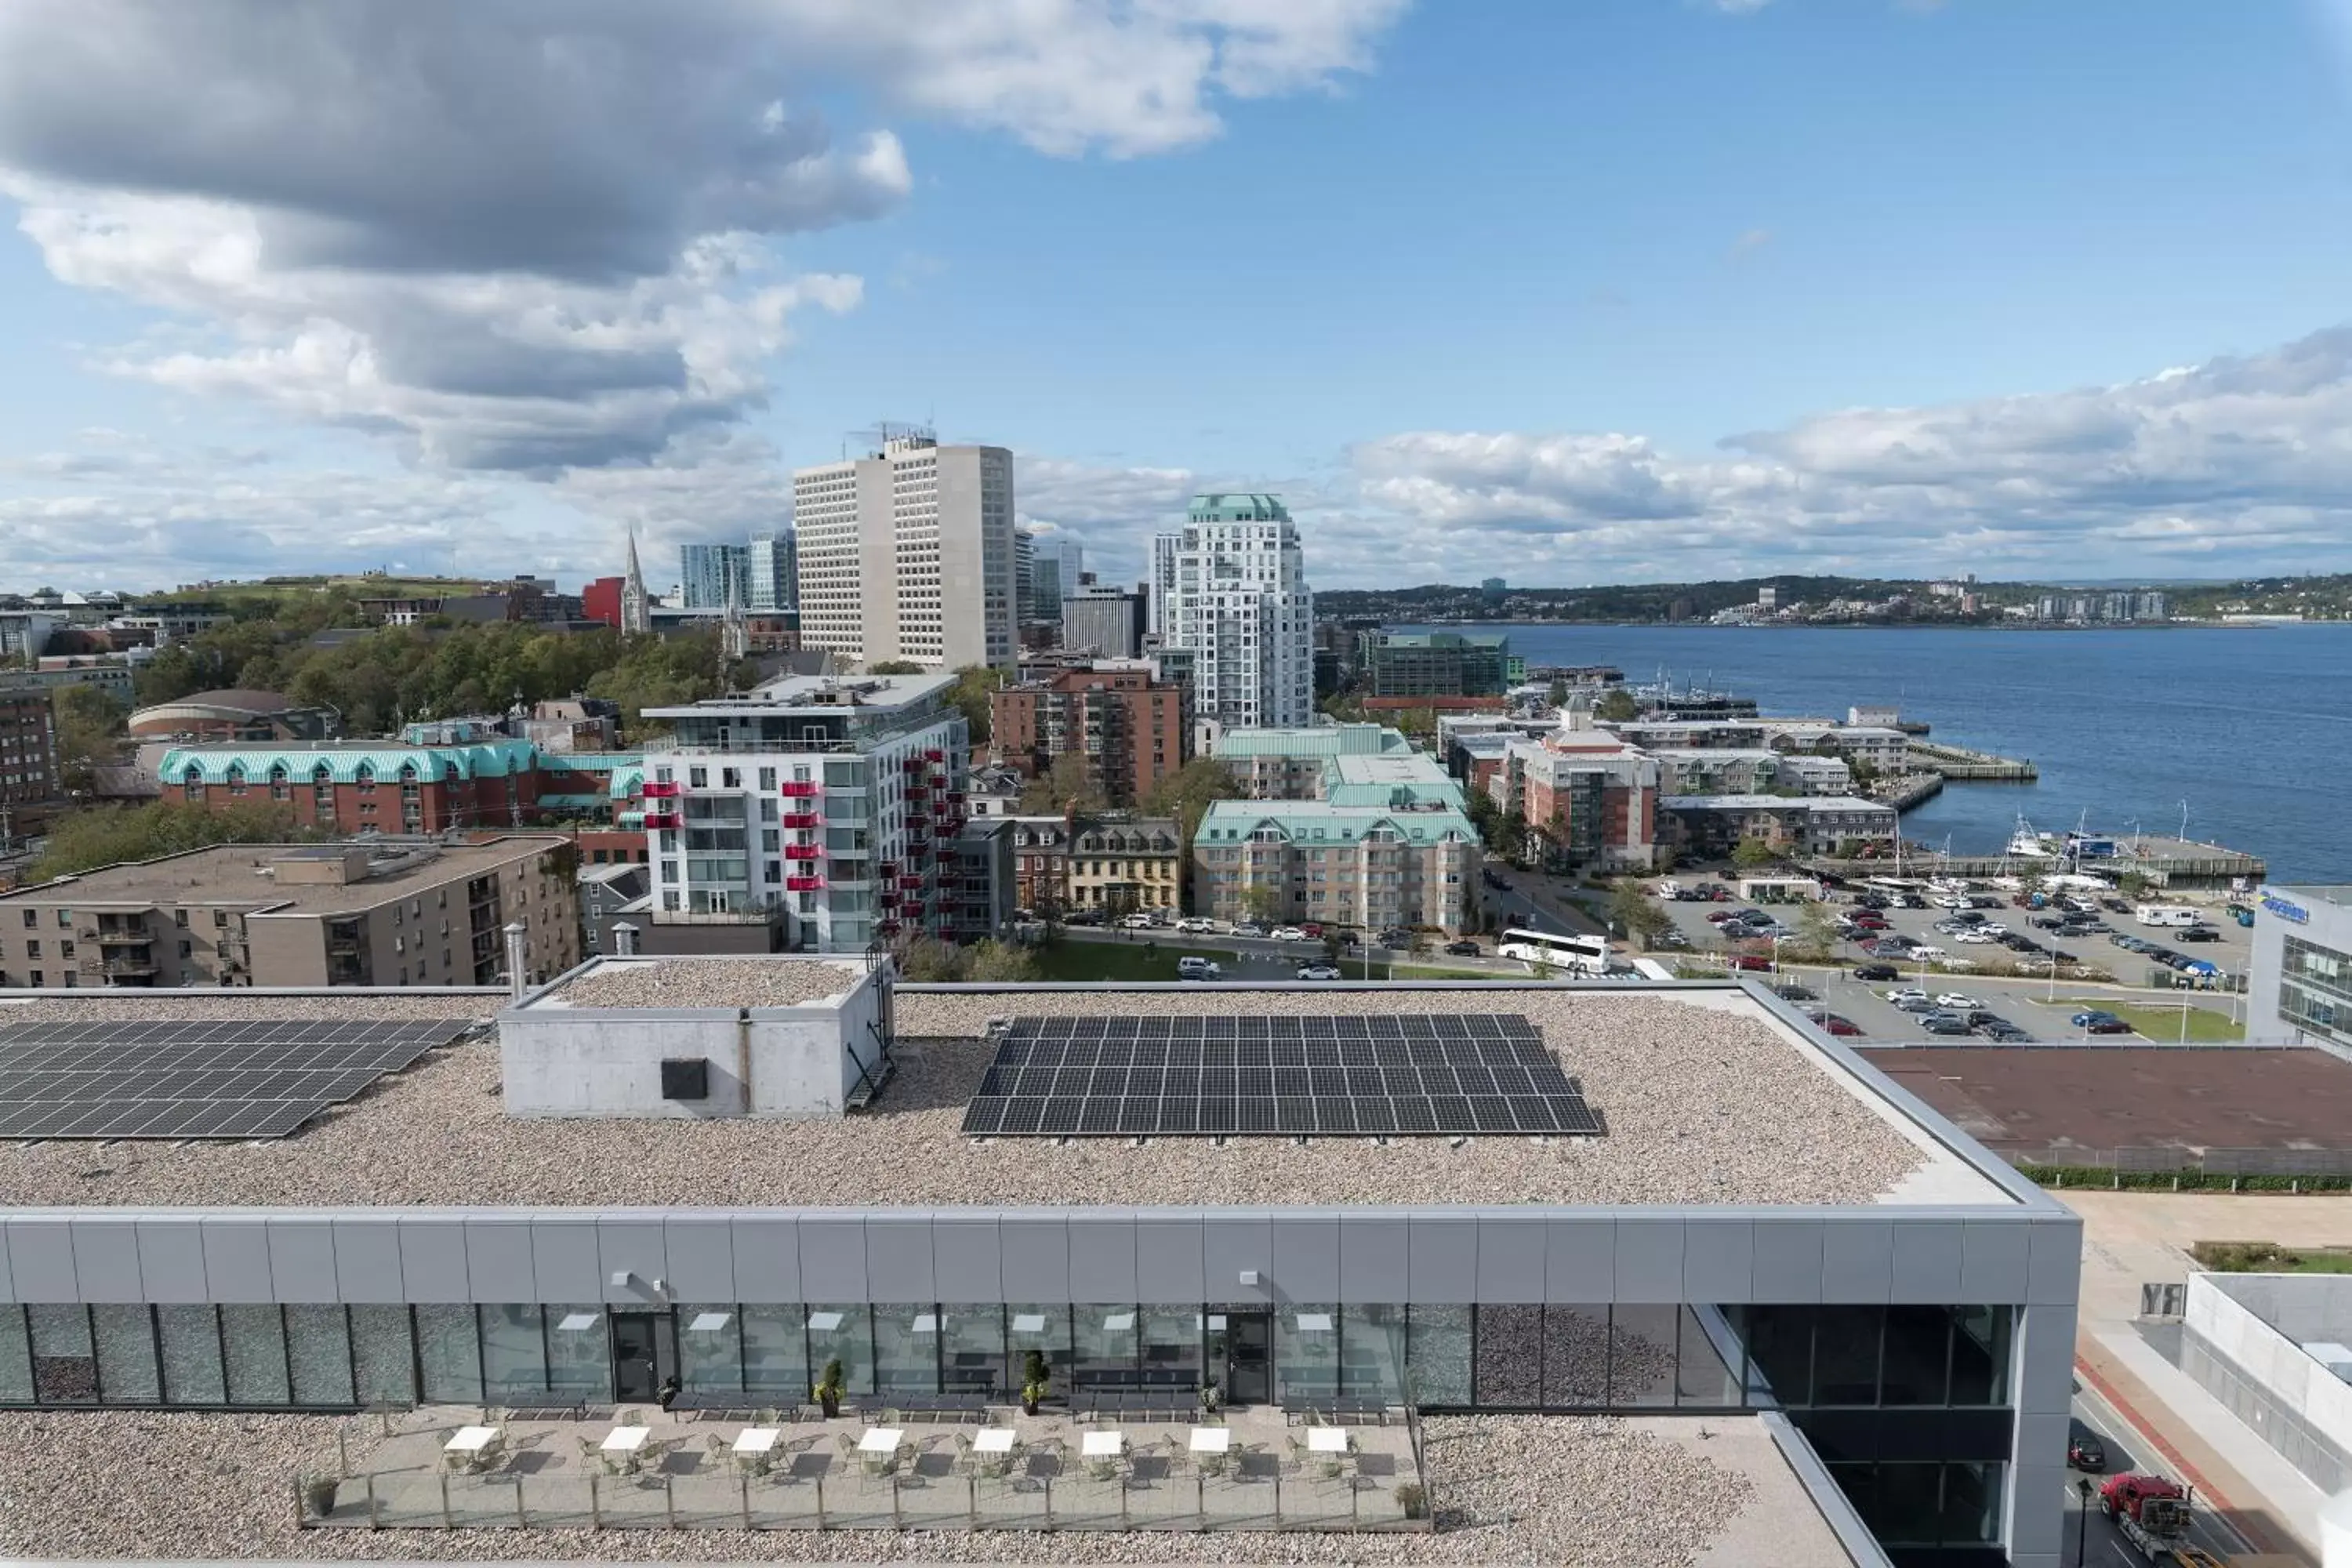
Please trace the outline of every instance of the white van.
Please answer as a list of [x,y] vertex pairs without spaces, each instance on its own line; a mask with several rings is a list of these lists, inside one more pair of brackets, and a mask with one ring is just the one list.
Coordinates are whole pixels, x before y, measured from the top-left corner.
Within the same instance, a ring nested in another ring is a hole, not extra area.
[[1680,900],[1683,896],[1683,891],[1678,882],[1672,879],[1659,881],[1654,891],[1658,898],[1671,901]]
[[2185,928],[2200,923],[2200,912],[2192,907],[2142,904],[2135,907],[2134,917],[2137,923],[2151,927]]
[[1222,971],[1219,965],[1210,959],[1197,956],[1184,956],[1178,959],[1177,970],[1179,980],[1211,981],[1220,978]]

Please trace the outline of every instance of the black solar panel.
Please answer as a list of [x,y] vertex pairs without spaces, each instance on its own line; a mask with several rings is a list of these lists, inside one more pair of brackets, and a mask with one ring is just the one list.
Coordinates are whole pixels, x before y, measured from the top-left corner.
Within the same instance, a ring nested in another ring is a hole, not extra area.
[[[962,1129],[971,1136],[1593,1135],[1606,1130],[1531,1023],[1516,1015],[1355,1015],[1016,1019],[997,1033],[996,1052],[967,1111]],[[0,1056],[0,1106],[8,1097],[8,1063]]]
[[292,1132],[326,1108],[359,1095],[385,1073],[401,1070],[469,1026],[464,1019],[359,1021],[234,1020],[148,1023],[91,1022],[0,1026],[0,1139],[119,1139],[275,1138]]

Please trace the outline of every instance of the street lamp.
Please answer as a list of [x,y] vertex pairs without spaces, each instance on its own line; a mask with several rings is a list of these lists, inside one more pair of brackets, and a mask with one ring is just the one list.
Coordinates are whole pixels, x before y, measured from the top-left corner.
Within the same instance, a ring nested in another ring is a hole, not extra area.
[[2076,1563],[2078,1568],[2084,1568],[2087,1563],[2086,1552],[2087,1522],[2093,1492],[2092,1483],[2087,1477],[2078,1477],[2075,1483],[2080,1501],[2078,1511],[2078,1536]]

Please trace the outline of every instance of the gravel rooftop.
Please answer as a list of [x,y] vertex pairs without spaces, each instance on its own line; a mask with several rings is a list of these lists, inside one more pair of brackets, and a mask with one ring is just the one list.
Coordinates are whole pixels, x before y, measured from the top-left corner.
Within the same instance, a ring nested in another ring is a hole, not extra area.
[[[1928,1162],[1833,1071],[1771,1024],[1738,1007],[1610,990],[1256,990],[1227,985],[1202,993],[1041,990],[900,994],[898,1068],[873,1109],[837,1121],[509,1119],[500,1107],[497,1046],[481,1038],[442,1048],[286,1141],[254,1144],[55,1143],[0,1146],[0,1205],[481,1205],[628,1206],[1217,1205],[1643,1204],[1802,1205],[1874,1202]],[[1522,1138],[1360,1140],[1166,1139],[1134,1147],[1120,1140],[964,1139],[960,1121],[991,1053],[974,1036],[992,1015],[1181,1010],[1240,1013],[1515,1012],[1534,1021],[1609,1123],[1606,1137],[1538,1142]],[[451,998],[420,998],[422,1016],[447,1016]],[[375,1002],[329,1002],[338,1017]],[[41,1008],[138,1005],[76,1001]]]
[[1439,1416],[1424,1423],[1436,1531],[1406,1535],[1297,1533],[1143,1534],[1004,1532],[419,1531],[293,1530],[290,1479],[305,1468],[333,1468],[333,1416],[112,1413],[0,1414],[0,1553],[12,1558],[151,1557],[165,1547],[174,1558],[1040,1563],[1560,1563],[1667,1568],[1831,1568],[1848,1561],[1756,1421],[1714,1417]]
[[740,1007],[786,1007],[849,992],[866,973],[863,963],[821,959],[653,959],[608,960],[535,999],[533,1005],[623,1008]]

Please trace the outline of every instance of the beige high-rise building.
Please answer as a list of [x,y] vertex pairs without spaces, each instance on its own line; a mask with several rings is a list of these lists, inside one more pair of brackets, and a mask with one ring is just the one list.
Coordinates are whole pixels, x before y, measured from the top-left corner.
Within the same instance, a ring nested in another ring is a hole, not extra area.
[[1011,668],[1016,650],[1015,548],[1011,453],[995,446],[940,446],[928,433],[894,434],[877,453],[795,471],[793,479],[802,644],[871,666],[891,660],[908,660],[927,669],[953,669],[977,664]]

